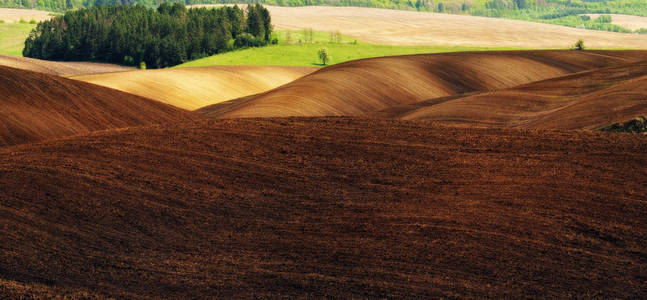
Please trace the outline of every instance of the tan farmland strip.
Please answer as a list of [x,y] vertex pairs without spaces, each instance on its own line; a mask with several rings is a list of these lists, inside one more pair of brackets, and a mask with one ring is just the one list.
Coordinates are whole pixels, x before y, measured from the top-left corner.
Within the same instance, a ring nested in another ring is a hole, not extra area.
[[176,106],[182,108],[191,110],[228,100],[266,91],[292,81],[312,72],[318,68],[304,67],[250,66],[219,66],[215,67],[184,68],[122,72],[73,77],[80,80],[116,89]]
[[0,8],[0,20],[7,22],[17,22],[21,20],[28,21],[34,20],[38,22],[41,21],[46,20],[51,18],[50,12],[46,11],[38,10],[24,9],[4,8]]

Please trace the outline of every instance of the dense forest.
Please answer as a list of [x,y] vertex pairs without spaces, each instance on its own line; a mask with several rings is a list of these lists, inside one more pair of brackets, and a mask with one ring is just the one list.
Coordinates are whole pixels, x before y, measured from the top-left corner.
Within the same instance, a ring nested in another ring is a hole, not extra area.
[[229,6],[212,9],[200,8],[188,9],[182,4],[162,3],[157,9],[136,5],[101,6],[70,11],[61,16],[39,23],[26,40],[23,55],[27,57],[55,60],[99,61],[141,66],[142,62],[149,68],[159,68],[171,66],[210,55],[246,47],[262,46],[269,43],[272,29],[270,13],[259,4],[248,6],[246,11],[235,6]]

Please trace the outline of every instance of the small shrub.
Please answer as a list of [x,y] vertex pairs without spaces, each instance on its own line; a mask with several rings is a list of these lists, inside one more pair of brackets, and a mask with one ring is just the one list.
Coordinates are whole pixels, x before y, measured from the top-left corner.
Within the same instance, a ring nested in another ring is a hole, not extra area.
[[36,24],[37,23],[35,19],[32,18],[29,22],[31,24]]
[[577,41],[574,45],[572,49],[580,51],[585,49],[584,43],[581,39]]
[[141,63],[140,61],[139,68],[139,69],[144,70],[146,70],[146,64],[143,60]]
[[601,131],[614,132],[637,133],[647,133],[647,118],[641,116],[629,121],[622,123],[614,123],[600,129]]
[[327,65],[330,59],[330,57],[326,48],[320,48],[318,51],[318,56],[323,65]]
[[19,20],[19,23],[27,23],[27,21],[22,18]]

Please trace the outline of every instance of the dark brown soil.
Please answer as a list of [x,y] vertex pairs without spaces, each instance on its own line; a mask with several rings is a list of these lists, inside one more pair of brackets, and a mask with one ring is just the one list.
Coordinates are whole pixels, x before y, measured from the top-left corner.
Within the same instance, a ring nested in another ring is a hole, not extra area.
[[311,296],[315,297],[576,298],[643,298],[647,293],[647,136],[641,135],[441,126],[433,123],[339,118],[289,119],[265,119],[215,120],[181,125],[126,129],[0,149],[0,293],[7,297],[68,295],[77,297],[176,298]]

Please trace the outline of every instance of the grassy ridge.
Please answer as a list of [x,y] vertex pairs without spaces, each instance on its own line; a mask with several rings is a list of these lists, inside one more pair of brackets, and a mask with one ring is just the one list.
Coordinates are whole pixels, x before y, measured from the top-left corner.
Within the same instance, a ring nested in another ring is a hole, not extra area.
[[279,40],[278,45],[256,48],[252,48],[215,55],[181,64],[175,67],[193,67],[219,65],[270,65],[293,66],[321,66],[316,52],[321,48],[326,48],[330,56],[330,65],[358,59],[383,56],[428,53],[488,50],[508,50],[512,48],[457,47],[459,46],[397,46],[372,44],[359,41],[347,36],[321,32],[312,32],[312,39],[307,31],[277,31],[276,35]]
[[22,51],[24,47],[25,38],[29,35],[29,32],[37,25],[33,24],[16,22],[14,23],[0,23],[0,54],[13,55],[18,56],[22,56]]

